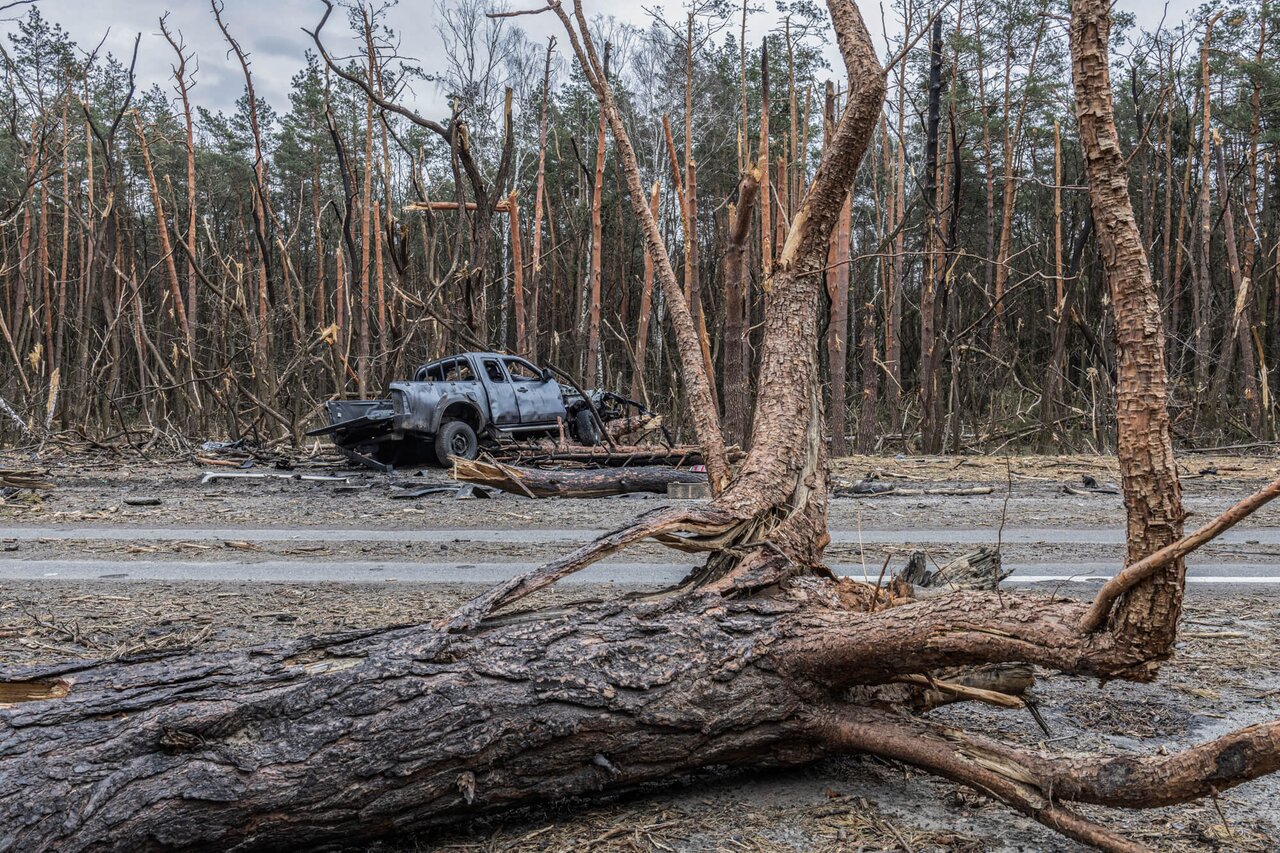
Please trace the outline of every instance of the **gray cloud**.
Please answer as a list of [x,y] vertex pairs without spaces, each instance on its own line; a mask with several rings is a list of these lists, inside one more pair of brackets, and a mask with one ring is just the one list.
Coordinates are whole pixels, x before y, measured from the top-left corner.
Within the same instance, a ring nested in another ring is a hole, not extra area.
[[[106,35],[104,49],[127,63],[135,34],[142,33],[137,68],[140,89],[156,83],[171,90],[172,51],[160,35],[158,18],[168,10],[170,30],[182,32],[189,50],[196,54],[200,67],[193,96],[199,105],[229,111],[243,91],[243,79],[235,57],[230,56],[207,3],[190,0],[40,0],[39,7],[45,18],[62,25],[86,51]],[[224,18],[242,47],[249,52],[257,93],[281,112],[287,109],[291,76],[304,64],[304,52],[312,42],[301,30],[314,28],[324,10],[318,0],[226,0]],[[402,53],[419,58],[428,74],[443,69],[443,45],[435,29],[435,6],[433,0],[414,0],[392,8],[388,21],[402,36]],[[610,15],[642,26],[649,20],[638,2],[587,2],[589,14]],[[326,26],[326,43],[337,54],[358,51],[344,17],[336,11]],[[564,43],[558,22],[549,15],[516,19],[534,42],[544,42],[549,35],[559,35],[562,51]],[[410,105],[427,115],[440,115],[447,111],[445,99],[428,84],[416,90]],[[1139,25],[1155,27],[1163,10],[1148,0],[1119,0],[1116,7],[1136,13]],[[777,25],[769,14],[755,15],[747,37],[755,40]],[[1177,23],[1194,7],[1194,0],[1172,0],[1167,21]],[[883,44],[878,7],[863,2],[868,24],[878,42]],[[683,20],[679,2],[653,3],[666,20]],[[0,24],[0,32],[13,33],[17,27],[11,20]],[[833,45],[827,49],[833,69],[840,65]]]

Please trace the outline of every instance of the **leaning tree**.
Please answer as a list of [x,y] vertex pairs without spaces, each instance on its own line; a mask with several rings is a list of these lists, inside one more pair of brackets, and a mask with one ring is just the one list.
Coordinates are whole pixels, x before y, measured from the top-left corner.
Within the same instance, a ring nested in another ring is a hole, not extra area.
[[[834,751],[862,752],[907,762],[970,786],[1080,841],[1119,851],[1141,847],[1071,810],[1071,802],[1137,807],[1175,803],[1217,792],[1280,767],[1280,722],[1247,728],[1175,755],[1092,757],[1027,750],[928,720],[928,709],[959,700],[1020,707],[1027,664],[1103,679],[1151,680],[1171,653],[1183,591],[1183,556],[1280,493],[1280,481],[1186,538],[1169,438],[1159,307],[1131,209],[1112,111],[1106,47],[1110,23],[1107,0],[1073,0],[1071,29],[1077,103],[1097,238],[1107,267],[1120,357],[1118,422],[1130,545],[1126,567],[1089,603],[981,588],[982,583],[931,595],[903,580],[873,585],[835,577],[821,564],[826,532],[823,428],[817,375],[817,312],[829,235],[881,110],[885,75],[852,0],[827,0],[852,93],[765,286],[765,323],[753,447],[735,471],[727,464],[694,326],[647,204],[636,160],[580,6],[567,11],[555,0],[544,9],[559,17],[608,121],[657,276],[667,296],[716,497],[698,509],[663,509],[474,600],[440,624],[331,636],[232,652],[185,654],[3,673],[0,687],[0,850],[254,849],[335,846],[399,834],[523,804],[629,788],[711,765],[798,765]],[[544,611],[495,612],[603,556],[645,538],[708,557],[679,588],[643,597]]]

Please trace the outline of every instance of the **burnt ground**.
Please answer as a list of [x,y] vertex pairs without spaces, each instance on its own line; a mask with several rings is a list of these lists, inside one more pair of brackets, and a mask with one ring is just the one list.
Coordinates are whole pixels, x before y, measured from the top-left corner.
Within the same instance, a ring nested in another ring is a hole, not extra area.
[[[0,453],[0,468],[45,467],[59,488],[36,499],[23,492],[0,505],[0,558],[146,560],[411,560],[424,558],[423,544],[324,539],[332,529],[596,529],[616,526],[664,501],[658,498],[534,501],[506,496],[490,500],[392,499],[396,486],[448,480],[441,471],[365,474],[322,461],[298,470],[350,477],[346,483],[270,479],[198,484],[206,466],[50,455],[37,462]],[[387,851],[434,850],[1075,850],[1079,848],[974,793],[902,766],[862,757],[834,756],[804,771],[713,774],[602,804],[566,803],[386,846]],[[0,666],[123,655],[150,649],[237,646],[348,628],[403,624],[439,615],[482,588],[473,584],[144,581],[119,577],[75,582],[53,577],[0,581]],[[1049,736],[1027,714],[972,707],[943,709],[936,716],[1026,744],[1046,743],[1057,750],[1148,753],[1175,750],[1280,714],[1280,584],[1190,586],[1179,651],[1156,685],[1099,684],[1045,672],[1034,689]],[[1095,457],[896,459],[837,460],[836,474],[857,480],[869,471],[903,488],[993,486],[991,494],[969,496],[896,495],[831,501],[831,528],[846,531],[898,528],[1059,528],[1082,531],[1122,529],[1122,512],[1115,494],[1067,494],[1087,473],[1104,487],[1117,479],[1114,460]],[[1090,814],[1162,850],[1273,850],[1280,835],[1280,780],[1269,779],[1230,790],[1214,801],[1141,813],[1090,809]],[[1280,473],[1276,458],[1184,457],[1188,506],[1202,521]],[[6,538],[6,529],[37,527],[67,533],[88,525],[118,531],[132,527],[298,529],[303,539],[278,542],[162,539]],[[432,543],[429,559],[537,561],[572,546],[531,535],[527,543]],[[1079,542],[1004,544],[1006,560],[1104,560],[1117,551],[1082,534]],[[1275,566],[1280,547],[1246,540],[1216,547],[1209,559]],[[890,545],[860,547],[855,539],[833,545],[833,560],[867,560],[874,575]],[[616,594],[626,586],[566,585],[544,601]],[[1268,508],[1252,524],[1280,528],[1280,512]],[[973,547],[960,542],[936,546],[938,559]],[[645,546],[634,559],[658,559],[661,551]],[[156,506],[131,506],[124,499],[159,498]],[[1075,584],[1067,594],[1089,593]]]

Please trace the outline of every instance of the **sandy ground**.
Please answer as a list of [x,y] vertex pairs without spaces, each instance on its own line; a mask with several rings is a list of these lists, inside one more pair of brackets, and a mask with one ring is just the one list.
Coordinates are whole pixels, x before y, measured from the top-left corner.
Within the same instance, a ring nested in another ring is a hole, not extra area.
[[[834,756],[804,771],[714,774],[606,804],[563,803],[381,848],[394,851],[425,850],[1073,850],[1080,849],[979,795],[901,766],[859,757]],[[398,486],[446,480],[440,471],[369,474],[313,463],[305,472],[348,477],[347,482],[274,479],[198,484],[203,465],[51,457],[35,462],[0,453],[0,467],[45,467],[59,488],[38,499],[19,493],[0,506],[0,557],[85,557],[119,559],[264,559],[273,555],[326,561],[423,558],[423,546],[392,542],[295,543],[161,542],[79,539],[5,539],[6,528],[167,526],[419,529],[611,528],[664,501],[655,497],[591,501],[533,501],[506,496],[489,500],[393,499]],[[76,658],[116,657],[160,648],[231,647],[348,628],[406,624],[444,612],[480,589],[468,584],[143,582],[117,578],[82,582],[41,579],[0,585],[0,668]],[[1147,753],[1177,749],[1280,714],[1280,586],[1252,590],[1191,588],[1177,656],[1156,685],[1098,684],[1044,672],[1034,689],[1049,735],[1026,714],[971,707],[945,709],[937,715],[1020,742],[1068,750]],[[992,485],[992,494],[967,497],[901,496],[832,500],[832,527],[847,530],[887,528],[1009,526],[1120,529],[1123,514],[1115,494],[1067,494],[1087,473],[1104,486],[1117,478],[1113,459],[1020,457],[1012,459],[839,459],[836,474],[853,481],[870,472],[904,487]],[[1139,814],[1093,809],[1091,815],[1124,828],[1134,837],[1163,850],[1273,850],[1280,835],[1280,778],[1244,785],[1208,802]],[[1189,508],[1203,519],[1280,473],[1275,458],[1189,456],[1182,460]],[[431,546],[431,558],[532,560],[564,551],[561,544],[533,541],[526,543],[441,543]],[[1217,558],[1275,564],[1280,547],[1245,542],[1218,548]],[[1115,548],[1086,541],[1051,545],[1063,560],[1113,553]],[[617,594],[622,587],[575,586],[551,592],[544,601]],[[836,559],[862,557],[855,541],[832,548]],[[1264,511],[1255,524],[1280,527],[1280,511]],[[1006,545],[1013,560],[1019,548],[1043,556],[1044,545]],[[131,506],[124,499],[159,498],[159,506]],[[636,552],[636,560],[659,556],[655,549]]]

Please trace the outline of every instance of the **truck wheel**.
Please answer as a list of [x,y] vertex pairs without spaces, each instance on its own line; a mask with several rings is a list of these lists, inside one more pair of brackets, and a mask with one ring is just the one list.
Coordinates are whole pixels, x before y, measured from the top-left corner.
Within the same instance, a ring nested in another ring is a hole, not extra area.
[[462,421],[449,421],[442,424],[435,437],[434,444],[435,453],[440,464],[448,466],[450,456],[456,456],[466,460],[474,460],[478,454],[478,443],[476,433],[468,424]]
[[587,446],[599,446],[602,438],[599,428],[591,411],[585,408],[580,410],[575,414],[574,421],[576,434],[579,442]]

